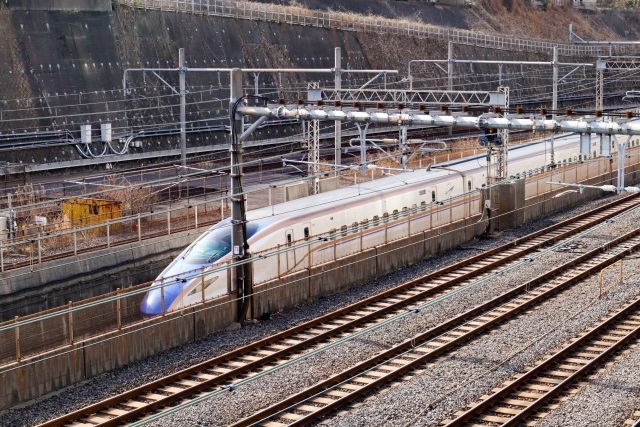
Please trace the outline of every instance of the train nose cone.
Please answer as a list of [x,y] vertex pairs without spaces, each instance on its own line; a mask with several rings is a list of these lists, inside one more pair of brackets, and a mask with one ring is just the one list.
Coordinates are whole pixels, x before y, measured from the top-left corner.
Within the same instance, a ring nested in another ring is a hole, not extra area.
[[[174,303],[181,293],[185,285],[188,281],[185,279],[176,278],[174,283],[166,284],[162,287],[160,281],[154,282],[151,290],[147,292],[141,303],[141,311],[144,315],[149,316],[158,315],[168,311],[169,307]],[[161,306],[164,299],[164,308]]]
[[157,290],[150,290],[144,297],[141,304],[141,312],[146,316],[151,316],[155,315],[162,314],[161,306],[161,302],[159,297],[160,292]]

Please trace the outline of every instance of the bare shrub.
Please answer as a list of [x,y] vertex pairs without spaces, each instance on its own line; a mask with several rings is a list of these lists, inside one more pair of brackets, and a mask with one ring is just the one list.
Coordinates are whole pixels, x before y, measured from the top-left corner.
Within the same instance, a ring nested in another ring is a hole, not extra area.
[[105,197],[110,200],[122,203],[122,216],[129,216],[150,211],[152,206],[158,201],[157,195],[151,187],[139,186],[132,185],[125,177],[119,176],[110,176],[106,178],[105,183],[97,188],[100,191],[104,191]]

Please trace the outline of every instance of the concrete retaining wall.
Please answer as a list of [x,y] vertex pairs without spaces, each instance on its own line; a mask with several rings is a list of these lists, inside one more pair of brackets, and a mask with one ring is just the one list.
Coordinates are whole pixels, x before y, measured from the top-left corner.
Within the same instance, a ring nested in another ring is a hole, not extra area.
[[[78,301],[113,291],[117,288],[123,288],[153,280],[180,251],[189,244],[208,227],[198,229],[157,238],[97,251],[90,253],[44,263],[0,273],[0,304],[3,308],[0,321],[10,320],[15,316],[22,316],[38,311],[42,311],[64,305],[71,301]],[[41,298],[43,294],[47,295],[46,299]]]
[[[602,190],[585,188],[582,194],[576,192],[570,193],[566,193],[558,197],[553,197],[568,190],[560,186],[556,190],[545,193],[538,196],[528,198],[525,202],[526,208],[524,211],[524,221],[529,221],[544,217],[597,198],[602,197],[603,193]],[[600,185],[613,183],[615,186],[616,174],[606,173],[593,177],[584,181],[585,185]]]
[[425,237],[425,233],[419,233],[410,237],[391,242],[385,245],[378,246],[376,249],[376,266],[377,276],[380,277],[407,266],[425,258],[426,250],[424,243]]
[[0,375],[0,411],[18,404],[70,386],[169,349],[184,345],[223,329],[236,319],[238,309],[233,296],[225,296],[211,301],[203,305],[196,306],[131,326],[109,333],[90,338],[79,343],[4,366]]
[[112,4],[111,0],[6,0],[6,3],[9,9],[18,10],[34,10],[57,11],[67,11],[71,12],[84,11],[91,11],[106,12],[112,10]]
[[334,262],[312,267],[310,270],[310,286],[309,299],[312,301],[367,283],[380,276],[376,274],[377,269],[376,264],[376,249],[369,249],[360,253],[341,258]]
[[266,313],[274,313],[295,307],[296,305],[309,300],[310,291],[309,290],[309,271],[305,270],[289,275],[283,276],[279,279],[270,281],[259,285],[254,286],[253,313],[253,318],[258,318]]

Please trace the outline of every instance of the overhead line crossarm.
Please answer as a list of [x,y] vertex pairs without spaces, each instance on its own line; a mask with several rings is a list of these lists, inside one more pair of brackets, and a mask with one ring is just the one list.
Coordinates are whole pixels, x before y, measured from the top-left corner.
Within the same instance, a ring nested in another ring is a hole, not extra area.
[[266,116],[272,118],[306,120],[314,119],[322,121],[340,121],[360,123],[379,123],[403,125],[425,125],[488,129],[530,130],[532,131],[541,130],[558,133],[567,132],[618,135],[640,135],[640,122],[589,122],[581,120],[554,120],[523,118],[476,117],[464,116],[434,115],[422,113],[395,113],[389,114],[381,110],[377,112],[351,111],[295,108],[289,109],[283,106],[271,108],[265,107],[244,107],[238,108],[238,113],[251,116]]

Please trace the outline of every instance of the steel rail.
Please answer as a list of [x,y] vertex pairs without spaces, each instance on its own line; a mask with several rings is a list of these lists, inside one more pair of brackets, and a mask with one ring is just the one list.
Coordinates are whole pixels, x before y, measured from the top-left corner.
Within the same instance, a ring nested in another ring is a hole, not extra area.
[[[640,298],[637,299],[611,316],[558,352],[546,359],[524,374],[507,382],[503,387],[453,420],[447,420],[445,425],[449,427],[466,425],[475,418],[484,425],[495,425],[508,426],[523,425],[524,420],[534,415],[538,410],[573,384],[606,362],[617,352],[636,339],[640,332]],[[488,410],[498,415],[485,415]],[[508,407],[512,410],[505,410],[501,407]]]
[[640,410],[635,410],[631,417],[628,419],[623,423],[623,427],[640,427]]
[[[232,425],[234,427],[243,427],[256,424],[266,426],[301,426],[309,424],[353,401],[360,398],[443,354],[456,348],[465,342],[517,315],[596,273],[606,266],[614,263],[627,254],[640,248],[640,230],[635,230],[616,239],[503,294],[392,348],[280,402],[254,414]],[[622,248],[611,247],[617,245]]]
[[[451,292],[467,281],[492,269],[526,255],[544,246],[572,235],[636,206],[640,203],[635,194],[567,220],[451,265],[318,318],[157,380],[42,424],[42,426],[60,426],[81,419],[87,422],[93,419],[92,424],[105,426],[118,425],[186,398],[198,392],[224,384],[241,375],[248,375],[267,365],[273,365],[279,360],[367,323],[373,322],[426,298],[434,298],[440,294]],[[127,401],[141,400],[140,396],[150,404],[132,403],[128,411],[110,408],[125,406]],[[170,385],[181,382],[181,388]],[[393,300],[385,303],[385,299]],[[106,414],[101,416],[91,414]]]

